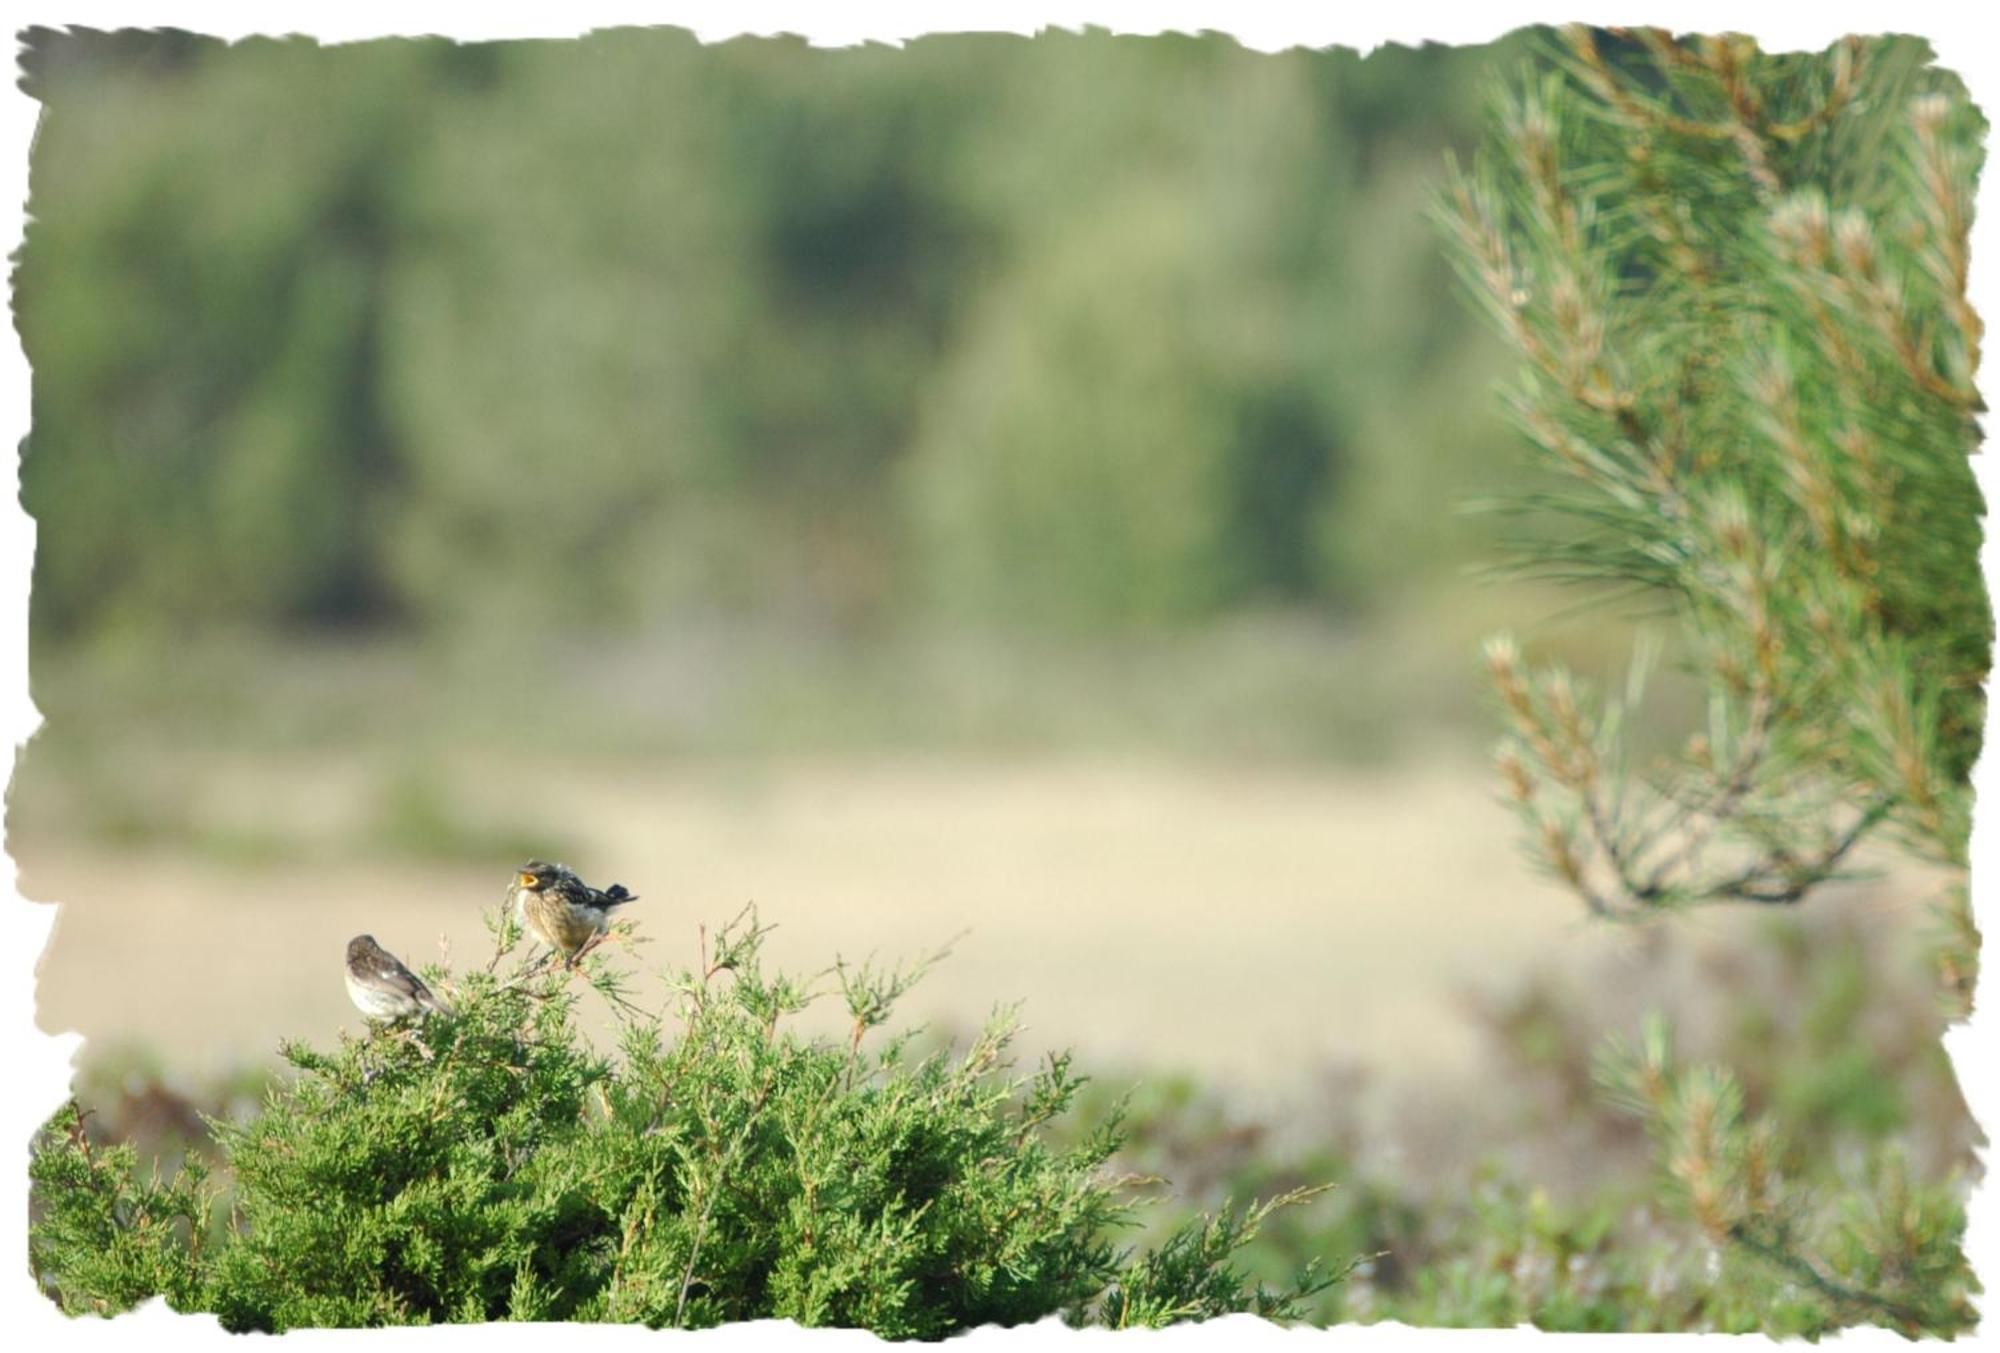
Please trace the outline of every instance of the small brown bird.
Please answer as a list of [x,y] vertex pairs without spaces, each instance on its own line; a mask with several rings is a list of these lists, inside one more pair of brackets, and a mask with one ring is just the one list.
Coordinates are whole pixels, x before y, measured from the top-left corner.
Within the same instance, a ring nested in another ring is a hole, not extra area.
[[532,860],[522,866],[510,888],[510,898],[517,917],[536,937],[564,954],[566,962],[573,963],[579,953],[608,931],[612,910],[637,898],[621,884],[602,891],[585,884],[577,874],[562,864]]
[[369,1021],[400,1021],[432,1012],[449,1014],[449,1010],[416,974],[383,948],[368,934],[352,938],[346,949],[346,987],[351,1000]]

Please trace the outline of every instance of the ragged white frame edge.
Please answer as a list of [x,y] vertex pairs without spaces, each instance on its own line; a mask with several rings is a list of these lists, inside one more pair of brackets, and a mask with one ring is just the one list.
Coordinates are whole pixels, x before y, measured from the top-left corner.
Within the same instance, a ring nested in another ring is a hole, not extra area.
[[[741,34],[798,33],[823,46],[900,41],[930,32],[1019,32],[1090,25],[1122,33],[1221,31],[1254,48],[1482,43],[1529,24],[1573,21],[1659,24],[1683,31],[1748,32],[1769,49],[1821,49],[1845,33],[1909,32],[1929,39],[1941,64],[1959,73],[1990,122],[2000,123],[2000,21],[1982,13],[1991,0],[1901,0],[1897,3],[1682,0],[1644,4],[1533,4],[1525,0],[1274,3],[1269,0],[1126,0],[1055,4],[1018,0],[937,0],[927,3],[684,0],[650,5],[631,0],[458,4],[421,0],[331,0],[255,5],[238,0],[74,0],[66,4],[28,1],[9,26],[178,27],[224,37],[300,33],[331,42],[432,34],[468,39],[573,37],[596,28],[671,24],[713,41]],[[7,1048],[0,1128],[0,1190],[22,1200],[11,1221],[0,1217],[0,1326],[27,1348],[233,1347],[212,1317],[177,1317],[158,1301],[115,1321],[65,1319],[36,1292],[27,1271],[25,1148],[33,1129],[66,1092],[78,1034],[48,1035],[36,1023],[35,972],[60,908],[23,902],[10,875],[0,909],[0,1046]],[[605,1326],[489,1326],[367,1332],[305,1331],[284,1338],[306,1348],[531,1350],[550,1338],[594,1348],[655,1348],[657,1341],[733,1350],[773,1347],[858,1350],[883,1345],[871,1335],[762,1322],[690,1335]],[[1154,1348],[1411,1348],[1423,1343],[1519,1345],[1556,1338],[1536,1331],[1448,1331],[1382,1326],[1283,1331],[1248,1317],[1157,1332],[1070,1331],[1052,1324],[962,1335],[973,1348],[1034,1349],[1115,1340]],[[27,689],[27,604],[36,528],[14,497],[0,506],[0,732],[18,748],[40,724]],[[1990,975],[1975,1018],[1945,1036],[1967,1099],[1982,1126],[2000,1121],[2000,1072]],[[15,217],[6,238],[11,263],[23,237],[28,161],[38,106],[13,84],[0,99],[0,194]],[[1976,919],[1990,936],[2000,923],[1993,868],[2000,855],[1995,801],[2000,771],[1989,754],[1977,767],[1972,879]],[[2000,220],[1993,209],[2000,149],[1991,133],[1972,245],[1972,295],[1981,317],[2000,316]],[[0,404],[6,443],[18,448],[29,424],[30,371],[12,327],[0,350]],[[1995,1261],[2000,1222],[1989,1180],[1970,1206],[1968,1252],[1988,1287],[2000,1287]],[[1856,1330],[1839,1335],[1840,1347],[1901,1348],[1905,1341],[1883,1330]],[[1635,1337],[1682,1346],[1700,1335],[1572,1336],[1564,1347]],[[1992,595],[1999,552],[1990,521],[1981,559]],[[1989,452],[1975,462],[1989,505],[2000,481]],[[1988,1301],[1986,1329],[1959,1346],[2000,1342]],[[1980,388],[1994,389],[1989,358]]]

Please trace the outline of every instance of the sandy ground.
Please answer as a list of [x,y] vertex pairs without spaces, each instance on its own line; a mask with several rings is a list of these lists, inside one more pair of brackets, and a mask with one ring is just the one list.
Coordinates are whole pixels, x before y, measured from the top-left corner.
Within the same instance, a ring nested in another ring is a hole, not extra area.
[[[590,878],[633,886],[650,964],[691,962],[698,932],[754,901],[775,930],[771,957],[813,971],[833,958],[914,956],[968,931],[904,1005],[905,1015],[961,1031],[1002,1002],[1024,1001],[1027,1048],[1072,1044],[1087,1062],[1181,1067],[1245,1087],[1278,1088],[1323,1065],[1461,1064],[1478,1049],[1455,995],[1469,983],[1506,983],[1534,961],[1581,962],[1623,942],[1618,933],[1582,924],[1576,903],[1527,872],[1483,766],[1449,760],[1367,774],[1050,762],[794,764],[735,778],[693,773],[580,777],[556,788],[572,820],[590,824],[565,855]],[[282,1034],[324,1039],[359,1024],[338,980],[343,941],[365,929],[413,962],[431,961],[446,936],[455,962],[482,961],[488,951],[478,913],[497,899],[514,861],[496,859],[490,868],[416,867],[371,859],[265,868],[220,865],[171,854],[113,853],[33,838],[13,842],[24,897],[64,904],[38,979],[42,1027],[151,1042],[188,1067],[267,1055]],[[487,789],[510,793],[504,772]]]

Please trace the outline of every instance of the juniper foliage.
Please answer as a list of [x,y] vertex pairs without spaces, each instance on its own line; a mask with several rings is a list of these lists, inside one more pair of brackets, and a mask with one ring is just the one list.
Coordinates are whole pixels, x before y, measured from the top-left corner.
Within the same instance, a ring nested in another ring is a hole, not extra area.
[[765,969],[758,956],[765,930],[749,915],[704,943],[701,961],[667,981],[665,1011],[646,1010],[629,975],[593,956],[587,977],[623,1015],[616,1053],[595,1052],[578,1025],[576,979],[504,961],[519,937],[497,916],[495,960],[482,970],[425,974],[451,994],[455,1014],[324,1050],[286,1046],[293,1074],[246,1123],[212,1122],[230,1187],[226,1223],[210,1221],[217,1195],[194,1170],[164,1182],[134,1176],[130,1150],[98,1152],[58,1114],[35,1146],[32,1263],[45,1288],[70,1312],[114,1313],[158,1293],[177,1309],[215,1312],[230,1330],[525,1320],[580,1320],[694,1328],[764,1317],[869,1329],[886,1337],[934,1339],[974,1326],[1045,1318],[1146,1326],[1243,1310],[1286,1320],[1331,1279],[1310,1270],[1281,1291],[1248,1282],[1231,1257],[1292,1194],[1238,1214],[1194,1218],[1150,1253],[1121,1248],[1116,1239],[1143,1199],[1102,1168],[1120,1143],[1116,1119],[1065,1145],[1045,1132],[1083,1083],[1058,1056],[1026,1079],[1008,1073],[1013,1017],[1002,1011],[961,1054],[916,1055],[905,1033],[872,1050],[860,1035],[883,1019],[911,973],[843,970],[842,987],[858,1018],[852,1040],[801,1037],[789,1023],[816,996],[813,985]]
[[73,1101],[44,1124],[31,1157],[31,1198],[39,1214],[31,1224],[31,1264],[43,1275],[61,1274],[61,1302],[72,1313],[112,1314],[159,1294],[179,1309],[187,1309],[199,1300],[204,1246],[212,1230],[205,1167],[189,1161],[169,1180],[139,1175],[135,1148],[127,1143],[94,1148],[86,1131],[85,1114]]
[[1697,902],[1794,903],[1842,871],[1863,841],[1879,836],[1952,873],[1952,985],[1969,993],[1972,950],[1964,890],[1972,766],[1980,745],[1993,622],[1978,563],[1982,502],[1969,465],[1983,407],[1973,383],[1983,329],[1967,298],[1968,237],[1985,121],[1919,41],[1846,39],[1823,54],[1766,54],[1742,36],[1676,39],[1662,32],[1567,28],[1543,67],[1499,99],[1489,148],[1469,171],[1454,167],[1438,207],[1460,275],[1521,360],[1507,404],[1554,487],[1507,506],[1567,523],[1516,561],[1526,574],[1629,586],[1672,607],[1690,671],[1707,691],[1708,719],[1673,755],[1634,771],[1622,721],[1642,693],[1643,661],[1623,700],[1597,696],[1561,670],[1533,671],[1505,637],[1487,650],[1509,726],[1498,756],[1537,861],[1603,916],[1626,920]]

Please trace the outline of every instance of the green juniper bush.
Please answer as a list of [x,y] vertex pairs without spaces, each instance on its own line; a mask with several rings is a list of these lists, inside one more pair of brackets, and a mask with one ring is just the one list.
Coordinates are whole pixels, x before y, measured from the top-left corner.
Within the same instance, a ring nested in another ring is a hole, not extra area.
[[260,1113],[240,1121],[212,1120],[227,1199],[193,1163],[166,1179],[138,1175],[132,1147],[94,1147],[74,1105],[52,1117],[33,1151],[32,1265],[45,1290],[69,1312],[114,1313],[157,1294],[181,1311],[214,1311],[232,1331],[515,1319],[609,1321],[688,1328],[768,1316],[933,1340],[973,1326],[1046,1318],[1145,1327],[1245,1310],[1284,1320],[1332,1279],[1313,1264],[1277,1290],[1248,1280],[1231,1259],[1273,1213],[1316,1192],[1296,1189],[1243,1212],[1190,1219],[1146,1251],[1118,1243],[1140,1203],[1139,1184],[1104,1171],[1120,1140],[1115,1116],[1059,1148],[1048,1134],[1082,1084],[1060,1056],[1031,1078],[1007,1075],[1012,1017],[998,1015],[960,1055],[915,1055],[905,1034],[871,1051],[862,1035],[886,1018],[909,973],[834,970],[857,1032],[847,1041],[802,1038],[787,1026],[815,993],[759,962],[763,930],[749,914],[705,942],[700,962],[665,983],[671,1020],[641,1008],[631,977],[598,955],[581,970],[623,1020],[616,1055],[594,1052],[577,1024],[577,973],[548,963],[505,965],[521,934],[505,909],[492,919],[497,951],[485,969],[428,975],[454,996],[452,1013],[429,1019],[421,1043],[386,1035],[344,1040],[332,1051],[288,1044],[291,1079],[270,1089]]

